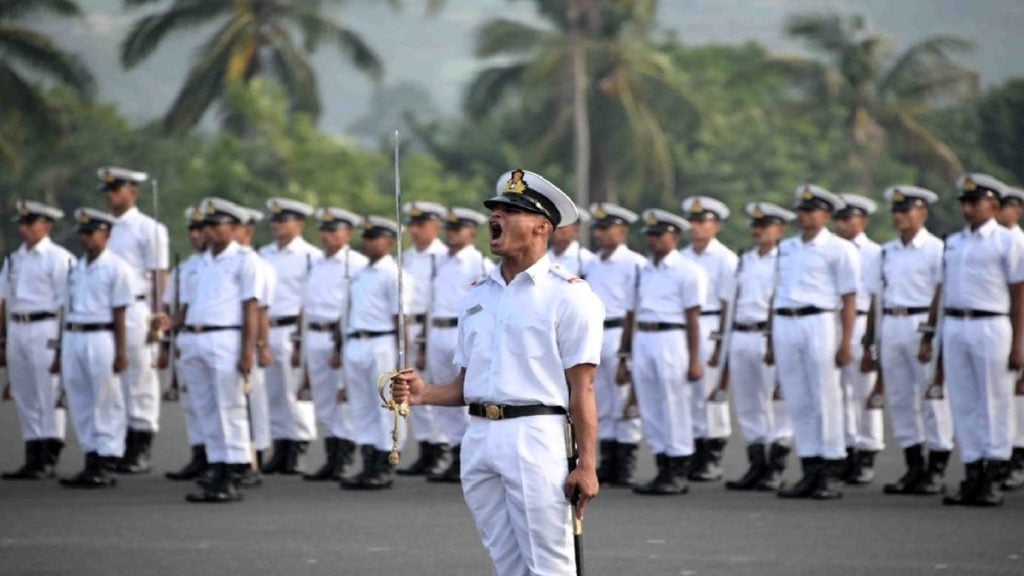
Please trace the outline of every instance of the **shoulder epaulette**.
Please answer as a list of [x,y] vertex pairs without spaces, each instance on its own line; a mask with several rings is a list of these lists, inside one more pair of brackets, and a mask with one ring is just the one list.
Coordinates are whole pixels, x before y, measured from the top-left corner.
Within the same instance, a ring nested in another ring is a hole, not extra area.
[[570,283],[585,282],[582,278],[571,273],[560,265],[556,264],[550,267],[550,272],[558,277],[563,279]]

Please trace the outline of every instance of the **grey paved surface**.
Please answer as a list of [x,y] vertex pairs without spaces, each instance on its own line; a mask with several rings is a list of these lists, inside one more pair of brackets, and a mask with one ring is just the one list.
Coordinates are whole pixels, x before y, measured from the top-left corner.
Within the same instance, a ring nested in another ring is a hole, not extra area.
[[[187,505],[182,498],[193,486],[164,480],[161,472],[178,467],[186,459],[181,408],[167,404],[156,448],[157,474],[122,479],[117,489],[87,492],[63,490],[55,483],[0,483],[0,575],[40,575],[63,574],[132,576],[153,574],[338,575],[438,575],[489,574],[489,566],[457,487],[428,484],[420,479],[400,479],[395,490],[382,493],[341,492],[335,484],[308,483],[296,478],[270,477],[261,489],[247,492],[245,503],[225,506]],[[718,484],[694,486],[688,497],[641,498],[623,491],[603,490],[587,517],[585,543],[589,575],[947,575],[1024,575],[1024,495],[1011,495],[1002,510],[949,509],[933,498],[898,498],[881,496],[879,486],[848,490],[842,502],[788,502],[763,494],[731,494]],[[21,462],[14,404],[0,404],[0,468],[11,469]],[[743,472],[743,446],[734,438],[727,450],[727,474],[733,477]],[[901,456],[891,447],[879,462],[883,479],[899,475]],[[59,470],[69,476],[81,466],[81,455],[72,440]],[[314,445],[308,465],[320,465],[320,444]],[[643,476],[650,474],[651,460],[645,454]]]

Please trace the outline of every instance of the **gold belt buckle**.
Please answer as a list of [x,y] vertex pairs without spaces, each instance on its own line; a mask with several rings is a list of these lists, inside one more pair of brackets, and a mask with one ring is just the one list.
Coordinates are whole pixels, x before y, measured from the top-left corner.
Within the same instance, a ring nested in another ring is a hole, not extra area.
[[189,332],[198,334],[203,332],[203,327],[200,325],[192,325],[187,327]]
[[83,325],[81,324],[71,324],[70,327],[72,332],[82,332],[83,330]]
[[29,321],[29,315],[27,314],[23,314],[19,313],[13,315],[16,322],[21,323],[25,323]]
[[484,407],[485,417],[489,420],[500,420],[504,417],[503,413],[503,409],[501,406],[492,404],[486,404]]

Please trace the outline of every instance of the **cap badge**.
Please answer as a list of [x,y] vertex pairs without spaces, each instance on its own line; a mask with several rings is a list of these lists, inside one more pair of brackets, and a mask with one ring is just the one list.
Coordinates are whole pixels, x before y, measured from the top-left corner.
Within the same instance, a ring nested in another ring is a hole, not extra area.
[[424,211],[415,203],[411,205],[410,215],[413,217],[418,217],[422,216]]
[[335,220],[335,217],[333,213],[328,210],[325,210],[322,217],[322,221],[327,222],[331,222]]
[[191,213],[191,220],[197,222],[202,220],[203,219],[203,215],[201,210],[197,209],[193,209]]
[[690,213],[700,213],[704,211],[704,208],[700,199],[696,197],[692,202],[690,208]]
[[79,222],[83,224],[87,224],[90,222],[90,218],[88,214],[83,212],[83,213],[79,214],[78,219]]
[[598,219],[605,219],[608,215],[603,206],[603,204],[598,204],[595,211],[594,210],[593,216]]
[[976,182],[971,178],[969,177],[964,180],[963,186],[963,191],[968,192],[972,192],[977,190],[978,186]]
[[809,186],[805,186],[803,190],[802,196],[802,200],[809,201],[814,199],[814,195],[812,190]]
[[207,204],[207,214],[212,215],[216,214],[217,210],[216,206],[212,203]]
[[20,216],[24,217],[29,215],[30,211],[28,207],[25,202],[20,202],[19,205],[19,209],[18,211]]
[[758,219],[760,219],[764,217],[764,213],[760,205],[758,205],[760,204],[756,205],[753,211],[753,218]]
[[521,169],[517,169],[512,171],[510,179],[505,187],[504,192],[515,194],[521,194],[525,192],[527,188],[524,178],[525,172]]
[[900,203],[905,202],[907,198],[902,192],[897,189],[894,192],[892,196],[892,201],[895,203]]
[[364,228],[369,229],[374,227],[373,223],[370,218],[369,216],[368,216],[364,218],[363,222]]
[[113,182],[117,179],[116,178],[113,172],[109,170],[105,170],[103,178],[105,182],[109,184]]
[[451,209],[448,213],[447,218],[448,222],[453,223],[457,222],[458,221],[458,217],[456,213],[452,210]]
[[658,225],[659,221],[657,215],[654,213],[649,213],[646,218],[645,221],[648,226],[654,226]]
[[276,201],[272,201],[270,205],[270,208],[271,212],[277,214],[283,211],[283,209],[281,205]]

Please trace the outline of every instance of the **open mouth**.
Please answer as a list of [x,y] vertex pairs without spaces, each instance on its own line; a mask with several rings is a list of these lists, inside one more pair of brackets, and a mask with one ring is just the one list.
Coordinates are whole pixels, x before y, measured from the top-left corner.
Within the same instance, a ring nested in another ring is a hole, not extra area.
[[502,227],[498,222],[492,221],[489,224],[491,240],[494,241],[501,237],[502,233]]

